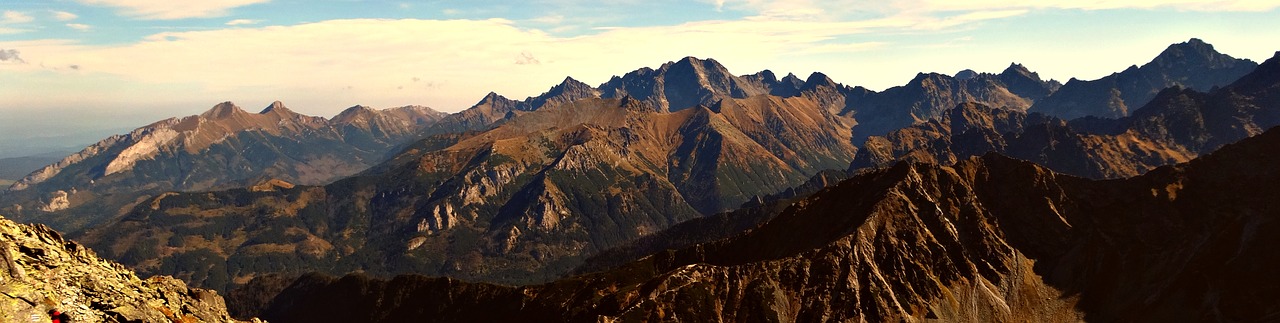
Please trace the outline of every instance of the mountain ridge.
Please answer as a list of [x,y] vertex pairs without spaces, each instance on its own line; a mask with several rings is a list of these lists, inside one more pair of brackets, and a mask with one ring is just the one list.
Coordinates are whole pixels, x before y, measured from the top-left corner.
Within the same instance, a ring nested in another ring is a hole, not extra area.
[[1038,112],[1070,120],[1086,116],[1118,118],[1130,115],[1133,111],[1147,103],[1159,91],[1172,86],[1178,85],[1206,92],[1217,86],[1225,85],[1252,71],[1258,64],[1248,59],[1236,59],[1228,55],[1217,52],[1211,45],[1197,38],[1192,38],[1185,42],[1170,45],[1151,61],[1139,67],[1134,65],[1125,70],[1091,81],[1072,79],[1059,90],[1031,108],[1029,112]]
[[[632,320],[884,320],[1035,321],[1086,320],[1161,321],[1191,318],[1207,320],[1254,320],[1264,318],[1280,305],[1254,287],[1277,280],[1266,268],[1280,259],[1265,250],[1276,241],[1276,225],[1263,225],[1275,214],[1278,191],[1266,183],[1280,176],[1274,151],[1280,148],[1280,127],[1186,163],[1161,167],[1136,178],[1096,181],[1056,174],[1032,163],[990,154],[949,166],[905,163],[865,173],[810,196],[759,227],[733,238],[664,252],[615,268],[540,285],[511,287],[409,275],[383,280],[357,275],[339,279],[308,275],[292,283],[261,313],[274,322],[304,321],[324,317],[375,322],[431,318],[446,321],[522,319],[560,321]],[[386,301],[334,310],[334,304],[353,295]],[[1234,191],[1241,181],[1251,183],[1246,190]],[[1238,257],[1250,257],[1250,262],[1233,261]]]
[[[71,209],[83,209],[96,214],[72,217],[74,221],[62,222],[68,214],[53,214],[45,221],[73,231],[81,226],[110,216],[92,208],[112,209],[127,205],[130,199],[164,190],[193,191],[252,184],[266,176],[297,183],[321,183],[358,172],[380,161],[389,150],[418,137],[420,129],[442,117],[442,113],[426,108],[404,108],[370,111],[368,121],[357,124],[346,122],[338,115],[334,120],[297,114],[277,101],[257,113],[250,113],[228,101],[220,103],[197,115],[160,120],[122,135],[112,136],[30,174],[9,187],[0,197],[6,210],[19,219],[28,220],[44,216],[38,209],[55,212]],[[67,203],[52,204],[51,196],[65,198]]]

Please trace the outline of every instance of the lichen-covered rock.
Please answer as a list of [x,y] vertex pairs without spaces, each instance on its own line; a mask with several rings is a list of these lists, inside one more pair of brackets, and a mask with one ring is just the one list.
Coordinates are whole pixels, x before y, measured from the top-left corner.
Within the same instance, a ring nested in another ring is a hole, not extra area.
[[166,276],[141,279],[120,264],[101,259],[88,249],[75,242],[65,239],[57,232],[41,224],[22,225],[0,217],[0,322],[49,322],[49,310],[57,310],[67,314],[76,322],[235,322],[227,313],[223,299],[214,291],[189,288],[182,281]]

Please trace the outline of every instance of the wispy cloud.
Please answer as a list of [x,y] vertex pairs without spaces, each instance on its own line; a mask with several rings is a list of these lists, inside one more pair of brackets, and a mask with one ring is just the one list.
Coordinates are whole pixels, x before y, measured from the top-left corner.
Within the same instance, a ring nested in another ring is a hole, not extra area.
[[33,17],[25,13],[16,11],[4,11],[3,14],[0,14],[0,24],[14,24],[25,23],[34,21]]
[[77,19],[79,16],[75,14],[70,12],[53,10],[49,12],[55,20],[62,21],[69,21]]
[[201,18],[225,16],[230,9],[255,4],[268,2],[270,0],[212,0],[190,1],[154,0],[77,0],[83,4],[114,7],[119,9],[123,15],[148,20],[170,20],[192,18]]
[[[534,94],[567,75],[586,80],[604,81],[612,74],[685,56],[729,58],[743,66],[768,66],[781,58],[868,50],[888,45],[882,42],[856,42],[839,38],[886,29],[909,29],[939,23],[933,19],[895,18],[848,22],[814,22],[777,20],[707,21],[665,26],[598,29],[587,35],[558,36],[536,29],[522,28],[511,20],[399,20],[365,19],[334,20],[299,25],[158,33],[132,45],[79,45],[63,42],[20,44],[26,55],[50,66],[79,65],[82,72],[108,74],[147,83],[200,84],[207,92],[242,96],[250,93],[277,96],[343,88],[342,80],[362,80],[343,97],[376,97],[403,102],[440,102],[446,110],[464,107],[490,90],[517,96]],[[436,86],[422,91],[407,91],[389,96],[384,92],[405,85],[403,80],[428,74]],[[342,47],[342,51],[318,51],[314,49]]]
[[1067,0],[1024,1],[1020,0],[990,0],[968,1],[922,0],[915,8],[920,8],[938,11],[971,10],[1024,9],[1050,8],[1065,9],[1097,10],[1116,9],[1157,9],[1162,8],[1191,11],[1265,11],[1280,7],[1280,2],[1263,0],[1136,0],[1095,0],[1089,1]]
[[73,23],[69,23],[64,25],[68,26],[67,27],[80,31],[88,31],[92,29],[92,26],[85,24]]
[[[708,3],[749,17],[736,20],[710,20],[652,26],[597,28],[567,20],[580,19],[574,12],[550,13],[519,21],[500,19],[479,20],[349,19],[266,27],[245,19],[227,20],[225,29],[158,33],[128,44],[90,45],[72,40],[0,41],[0,48],[19,49],[30,64],[0,64],[0,75],[42,75],[52,80],[57,75],[74,73],[78,81],[94,77],[150,86],[167,86],[181,90],[163,91],[144,100],[178,102],[196,97],[220,100],[246,97],[265,98],[307,98],[324,105],[428,103],[447,111],[465,108],[490,90],[516,97],[536,94],[568,75],[587,82],[603,82],[614,74],[686,56],[713,57],[740,73],[752,73],[761,68],[798,72],[820,69],[843,82],[874,87],[900,84],[879,75],[900,73],[906,78],[923,68],[920,62],[875,57],[881,50],[899,55],[921,55],[927,62],[948,61],[932,51],[882,35],[927,34],[940,46],[979,46],[956,31],[1042,10],[1074,5],[1065,1],[1041,3],[988,0],[962,4],[929,0],[888,4],[866,1],[801,1],[715,0]],[[0,88],[0,104],[17,92],[29,97],[59,97],[52,86]],[[1182,1],[1176,6],[1136,3],[1124,8],[1206,8],[1217,1]],[[1120,5],[1101,0],[1090,2],[1085,10]],[[444,10],[452,18],[474,15],[473,11]],[[557,34],[556,29],[584,25],[573,35]],[[154,10],[152,14],[137,13],[137,17],[174,17]],[[838,79],[839,70],[863,79]],[[82,89],[97,90],[108,88],[84,83]],[[1241,2],[1235,8],[1266,7]],[[80,0],[95,3],[127,0]],[[868,84],[872,74],[880,84]],[[256,3],[260,0],[238,0],[242,3]]]
[[244,19],[236,19],[228,21],[224,24],[228,26],[251,25],[256,24],[262,21],[260,20]]

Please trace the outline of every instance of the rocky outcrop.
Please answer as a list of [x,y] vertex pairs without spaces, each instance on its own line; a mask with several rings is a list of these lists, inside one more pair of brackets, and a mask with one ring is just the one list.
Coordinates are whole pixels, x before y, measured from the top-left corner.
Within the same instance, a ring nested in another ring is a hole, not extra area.
[[20,225],[0,216],[0,322],[49,322],[49,310],[56,310],[68,314],[74,322],[235,322],[227,313],[222,297],[213,291],[189,288],[180,280],[164,276],[141,279],[122,265],[102,259],[78,243],[64,239],[59,233],[43,225]]
[[65,191],[59,190],[49,194],[47,203],[41,205],[39,209],[46,212],[54,212],[67,209],[70,205],[69,193]]
[[1230,83],[1253,70],[1259,64],[1246,59],[1239,59],[1217,52],[1209,43],[1193,38],[1186,42],[1171,45],[1150,62],[1140,67],[1132,66],[1124,71],[1091,81],[1071,79],[1057,91],[1034,105],[1030,110],[1065,119],[1073,119],[1088,116],[1111,118],[1119,118],[1127,116],[1150,101],[1160,91],[1171,86],[1180,86],[1204,92]]
[[410,275],[384,281],[357,274],[339,279],[312,275],[297,280],[266,306],[262,316],[276,322],[303,322],[326,319],[380,322],[424,320],[451,321],[825,321],[964,321],[968,322],[1091,321],[1161,322],[1166,321],[1266,321],[1280,305],[1275,287],[1280,281],[1271,269],[1280,262],[1280,255],[1270,251],[1280,236],[1280,227],[1272,225],[1280,211],[1280,192],[1273,184],[1280,179],[1280,129],[1274,129],[1195,160],[1124,180],[1094,181],[1055,173],[1031,163],[992,154],[947,166],[906,163],[861,174],[795,203],[773,219],[736,237],[660,253],[608,270],[534,286],[508,287]]

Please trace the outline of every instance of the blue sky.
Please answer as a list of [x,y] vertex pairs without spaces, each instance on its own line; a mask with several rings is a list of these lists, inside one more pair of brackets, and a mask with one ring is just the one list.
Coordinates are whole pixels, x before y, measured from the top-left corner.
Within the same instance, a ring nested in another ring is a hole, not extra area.
[[819,70],[841,83],[879,90],[906,82],[918,72],[952,73],[965,68],[995,73],[1016,61],[1047,78],[1094,79],[1150,60],[1168,45],[1196,37],[1215,45],[1220,52],[1261,62],[1280,49],[1280,1],[1175,0],[1171,1],[1023,1],[1015,0],[807,1],[803,0],[623,1],[536,0],[519,2],[497,1],[102,0],[50,0],[46,1],[7,1],[0,9],[0,154],[4,156],[4,140],[32,142],[76,132],[118,132],[168,117],[195,114],[225,100],[254,111],[278,99],[298,112],[328,117],[356,103],[379,108],[415,104],[452,112],[466,108],[491,91],[516,99],[539,94],[568,75],[593,85],[640,67],[654,67],[685,56],[714,58],[739,75],[766,69],[803,76]]

